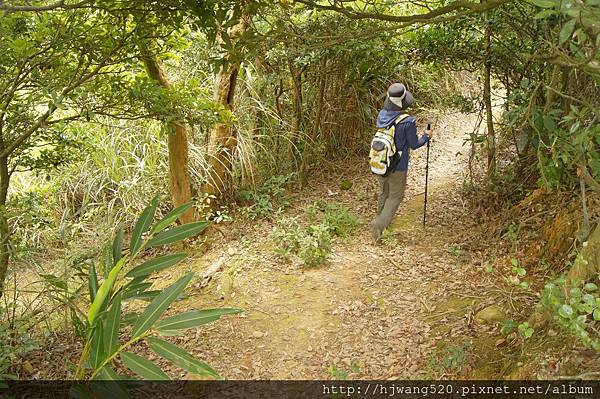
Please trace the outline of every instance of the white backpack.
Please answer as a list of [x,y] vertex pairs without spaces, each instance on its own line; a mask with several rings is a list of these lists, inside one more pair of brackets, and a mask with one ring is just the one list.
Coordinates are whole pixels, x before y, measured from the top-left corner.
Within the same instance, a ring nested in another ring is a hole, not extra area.
[[369,158],[369,163],[372,173],[383,176],[387,175],[402,155],[402,151],[397,151],[394,138],[395,134],[395,125],[410,115],[407,114],[401,114],[391,125],[389,128],[379,128],[372,139],[371,144]]

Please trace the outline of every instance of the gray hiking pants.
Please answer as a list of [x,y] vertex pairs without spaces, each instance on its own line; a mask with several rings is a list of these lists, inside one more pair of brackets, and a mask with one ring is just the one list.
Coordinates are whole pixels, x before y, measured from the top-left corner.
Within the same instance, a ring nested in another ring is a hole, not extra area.
[[384,229],[388,227],[404,198],[406,185],[407,173],[406,171],[395,171],[386,176],[377,176],[380,187],[378,201],[378,216],[373,220],[372,224],[379,232],[383,232]]

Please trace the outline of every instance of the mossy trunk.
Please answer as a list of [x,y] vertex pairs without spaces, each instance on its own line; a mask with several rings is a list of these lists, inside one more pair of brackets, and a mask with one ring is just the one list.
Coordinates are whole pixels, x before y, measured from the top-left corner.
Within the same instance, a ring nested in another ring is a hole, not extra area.
[[[208,166],[209,170],[207,180],[201,189],[203,193],[217,197],[226,192],[231,178],[234,152],[237,146],[237,134],[235,128],[223,123],[218,123],[211,129],[208,140]],[[234,110],[234,97],[240,64],[239,49],[235,49],[235,42],[248,30],[250,15],[243,15],[239,23],[228,29],[227,34],[234,46],[225,57],[225,63],[219,70],[215,78],[214,101],[228,110]],[[216,202],[211,200],[211,206],[215,206]]]
[[491,27],[487,26],[486,29],[486,56],[484,64],[484,100],[486,112],[487,140],[487,172],[488,176],[493,177],[496,171],[496,139],[493,118],[493,109],[491,99],[491,70],[492,66],[491,51]]

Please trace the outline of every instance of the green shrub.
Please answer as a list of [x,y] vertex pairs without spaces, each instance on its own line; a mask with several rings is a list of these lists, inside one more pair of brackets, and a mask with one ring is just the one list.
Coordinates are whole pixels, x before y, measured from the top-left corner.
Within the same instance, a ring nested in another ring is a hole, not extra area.
[[306,229],[306,233],[300,236],[298,255],[303,261],[306,266],[314,266],[319,264],[326,260],[330,253],[331,247],[331,235],[329,226],[322,224],[317,225],[311,225]]
[[274,252],[283,259],[290,260],[294,256],[298,256],[306,266],[315,266],[326,260],[330,253],[331,245],[331,233],[329,227],[323,223],[316,225],[310,225],[304,229],[300,227],[297,218],[282,218],[271,234],[271,238],[276,245]]
[[271,215],[278,210],[286,207],[289,203],[280,198],[285,191],[285,186],[291,182],[294,178],[295,174],[283,175],[274,176],[268,179],[260,186],[251,191],[247,190],[240,193],[240,199],[251,204],[244,210],[248,217],[253,220],[265,218]]
[[[24,320],[17,320],[13,319],[8,321],[5,315],[7,308],[0,308],[0,316],[2,316],[2,320],[0,320],[0,352],[0,381],[10,379],[18,379],[18,376],[12,373],[12,370],[16,368],[15,365],[21,356],[38,348],[38,343],[32,337],[28,329]],[[15,305],[13,302],[8,308]]]
[[279,221],[278,227],[274,228],[271,234],[271,238],[276,245],[274,252],[280,257],[286,260],[290,260],[292,256],[298,253],[300,237],[302,233],[298,224],[297,218],[284,218]]
[[574,287],[570,288],[569,296],[565,295],[565,277],[563,276],[553,282],[546,284],[542,296],[541,305],[553,311],[555,321],[561,326],[576,335],[586,347],[591,347],[600,353],[600,334],[598,333],[600,326],[600,294],[597,283],[600,281],[600,276],[597,277],[595,282],[590,281],[578,287]]
[[306,210],[306,214],[311,222],[319,222],[325,224],[333,235],[340,237],[348,237],[362,224],[359,218],[350,212],[348,208],[344,206],[320,200],[309,205]]

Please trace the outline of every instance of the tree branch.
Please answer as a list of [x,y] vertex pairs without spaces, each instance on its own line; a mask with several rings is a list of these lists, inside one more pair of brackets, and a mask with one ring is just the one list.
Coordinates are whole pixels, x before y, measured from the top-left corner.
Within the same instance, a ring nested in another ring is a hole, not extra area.
[[58,9],[61,9],[65,10],[79,8],[83,7],[94,2],[94,0],[84,0],[74,4],[65,4],[65,0],[60,0],[50,4],[37,6],[31,5],[15,5],[5,4],[4,0],[0,0],[0,9],[6,13],[23,12],[39,12],[50,11]]
[[437,22],[436,19],[456,11],[463,11],[457,15],[465,15],[475,13],[480,13],[514,1],[516,0],[489,0],[476,3],[465,0],[457,0],[423,14],[403,15],[395,15],[380,13],[362,12],[332,5],[324,5],[314,1],[306,0],[295,0],[295,2],[300,3],[312,8],[321,10],[338,12],[351,19],[373,19],[410,25],[419,22]]

